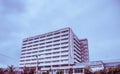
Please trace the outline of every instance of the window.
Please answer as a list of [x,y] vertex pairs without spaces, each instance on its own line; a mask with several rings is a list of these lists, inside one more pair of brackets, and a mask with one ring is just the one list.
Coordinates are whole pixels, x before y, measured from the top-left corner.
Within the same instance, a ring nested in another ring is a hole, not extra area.
[[44,50],[40,50],[39,52],[44,52]]
[[51,55],[51,53],[47,53],[44,55]]
[[63,31],[60,33],[64,33],[69,31],[67,30]]
[[61,40],[55,40],[52,42],[59,42]]
[[22,52],[25,52],[27,50],[22,50]]
[[34,38],[34,40],[39,39],[39,37],[35,37],[37,38]]
[[59,52],[53,52],[53,54],[59,54]]
[[31,45],[26,47],[28,47],[28,48],[33,46]]
[[39,49],[45,48],[45,46],[41,46],[43,47],[39,47]]
[[27,59],[26,61],[31,61],[31,59]]
[[59,56],[53,56],[53,58],[59,58]]
[[47,45],[49,46],[45,46],[48,47],[52,47],[52,45]]
[[33,48],[33,50],[39,49],[37,48]]
[[31,57],[35,57],[37,55],[31,55]]
[[68,44],[68,42],[64,42],[62,43],[61,44],[61,45]]
[[27,53],[23,53],[20,55],[25,55]]
[[43,60],[45,58],[39,58],[39,60]]
[[44,45],[46,43],[41,43],[38,45]]
[[22,58],[26,58],[24,57],[19,57]]
[[34,41],[34,43],[40,42],[38,41]]
[[32,59],[32,61],[33,61],[37,59]]
[[26,60],[20,60],[20,62],[24,62]]
[[76,46],[74,46],[77,51],[81,51],[79,50],[81,49]]
[[28,49],[25,51],[29,51],[33,49]]
[[39,64],[45,63],[43,62],[39,62]]
[[29,40],[25,40],[22,42],[27,42]]
[[46,49],[46,51],[51,51],[51,49]]
[[61,55],[61,57],[67,57],[69,55]]
[[51,40],[53,38],[48,38],[45,40]]
[[55,35],[60,34],[60,32],[56,32],[56,33],[53,34]]
[[21,65],[25,65],[23,64],[18,64]]
[[53,38],[60,38],[60,36],[56,36]]
[[68,59],[64,59],[60,61],[64,62],[62,61],[68,61]]
[[47,37],[54,35],[52,34],[48,34]]
[[32,56],[26,56],[28,58]]
[[40,36],[40,38],[44,38],[46,36],[42,35],[44,36]]
[[36,45],[32,45],[34,46],[38,46],[38,44],[34,44]]
[[50,61],[45,61],[45,63],[50,63]]
[[37,53],[37,51],[33,51],[35,52],[31,52],[33,53]]
[[41,39],[43,40],[40,40],[40,42],[43,41],[45,41],[45,39]]
[[68,36],[68,34],[63,34],[65,35],[61,35],[61,37]]
[[27,45],[27,43],[22,44],[25,45]]
[[52,57],[47,57],[44,59],[50,59]]
[[27,54],[31,54],[31,52],[27,52],[29,53],[25,53]]
[[54,50],[60,49],[59,46],[58,48],[54,48]]
[[74,41],[75,41],[80,45],[81,45],[80,41],[75,38],[74,37]]
[[34,39],[29,39],[29,41],[32,41]]
[[22,47],[22,49],[26,48],[28,47]]
[[63,40],[68,40],[68,38],[62,38],[64,39],[60,39]]
[[52,62],[59,62],[59,60],[55,60]]
[[61,49],[68,48],[68,46],[64,46],[60,48],[63,48]]
[[64,53],[69,51],[67,50],[63,50],[65,51],[61,51],[61,53]]
[[[76,56],[75,59],[79,62],[80,62],[80,57],[78,55],[74,54]],[[78,57],[79,59],[77,59]]]
[[79,50],[75,49],[74,50],[77,54],[82,55],[80,54],[81,52]]
[[30,42],[27,44],[32,44],[34,42]]
[[52,41],[48,41],[50,42],[46,42],[46,44],[52,43]]
[[75,69],[75,73],[82,73],[83,71],[83,69],[77,68]]
[[54,44],[53,46],[57,46],[61,44],[59,42],[58,44]]

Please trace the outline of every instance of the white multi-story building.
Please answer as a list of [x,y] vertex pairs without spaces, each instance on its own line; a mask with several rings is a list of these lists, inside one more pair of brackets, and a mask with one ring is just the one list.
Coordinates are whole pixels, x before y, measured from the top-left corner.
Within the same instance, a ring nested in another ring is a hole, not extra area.
[[79,40],[79,39],[73,32],[70,28],[64,28],[56,31],[55,31],[39,35],[31,37],[30,37],[23,39],[22,47],[21,52],[19,67],[22,68],[25,66],[31,68],[35,68],[37,64],[40,71],[41,70],[47,70],[51,68],[55,68],[53,69],[60,68],[64,68],[66,66],[72,66],[76,64],[77,63],[88,62],[89,60],[88,48],[88,44],[87,39]]

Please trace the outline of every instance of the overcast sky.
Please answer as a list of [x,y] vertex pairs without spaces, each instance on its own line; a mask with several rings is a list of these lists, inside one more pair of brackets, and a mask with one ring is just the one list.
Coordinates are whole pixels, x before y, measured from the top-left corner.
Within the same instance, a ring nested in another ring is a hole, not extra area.
[[57,30],[66,27],[68,27],[72,28],[73,32],[80,38],[87,38],[89,42],[89,47],[90,61],[97,60],[105,60],[116,59],[120,59],[120,1],[118,0],[0,0],[0,67],[12,64],[17,66],[19,64],[19,60],[22,42],[22,39],[27,37],[41,34]]

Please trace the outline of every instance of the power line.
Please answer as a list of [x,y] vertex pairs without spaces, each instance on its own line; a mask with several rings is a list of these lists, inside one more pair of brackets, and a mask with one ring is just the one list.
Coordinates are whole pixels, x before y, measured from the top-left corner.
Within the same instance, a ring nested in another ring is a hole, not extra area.
[[16,58],[14,58],[10,56],[6,55],[2,53],[0,53],[0,55],[8,58],[15,61]]

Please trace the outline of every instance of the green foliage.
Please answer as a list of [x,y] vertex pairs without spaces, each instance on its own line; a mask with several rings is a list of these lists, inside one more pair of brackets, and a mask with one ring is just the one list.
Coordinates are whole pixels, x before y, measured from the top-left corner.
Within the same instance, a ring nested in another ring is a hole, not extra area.
[[4,74],[4,69],[2,68],[0,68],[0,74]]
[[85,74],[92,74],[91,67],[90,66],[86,66],[84,69]]
[[27,74],[27,67],[23,67],[23,74]]
[[69,74],[73,74],[73,69],[71,67],[69,70]]
[[34,69],[30,69],[29,74],[34,74],[35,70]]
[[7,69],[9,73],[10,74],[15,74],[14,70],[15,70],[14,66],[12,64],[10,67],[9,65]]

